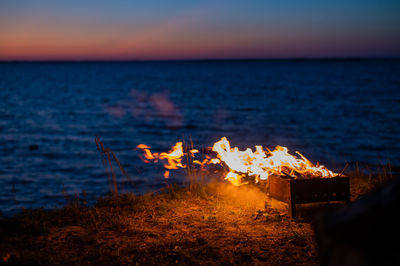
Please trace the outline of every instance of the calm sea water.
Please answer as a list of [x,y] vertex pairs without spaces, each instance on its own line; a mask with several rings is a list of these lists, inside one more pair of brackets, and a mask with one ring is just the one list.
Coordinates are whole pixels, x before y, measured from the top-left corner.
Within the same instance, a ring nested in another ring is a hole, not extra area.
[[[389,162],[395,167],[400,165],[400,61],[230,61],[224,62],[153,62],[103,63],[0,63],[0,210],[4,213],[11,213],[23,207],[53,207],[65,204],[64,195],[73,195],[85,191],[89,200],[109,191],[107,177],[94,141],[96,135],[116,154],[135,184],[121,183],[124,190],[139,193],[159,189],[164,183],[161,166],[142,163],[134,147],[140,143],[148,144],[156,151],[166,151],[184,136],[190,136],[197,147],[208,146],[226,135],[232,144],[241,148],[261,144],[271,148],[277,145],[287,146],[293,152],[298,150],[311,159],[340,171],[346,163],[360,162],[371,167]],[[172,174],[170,182],[182,179],[180,172]]]

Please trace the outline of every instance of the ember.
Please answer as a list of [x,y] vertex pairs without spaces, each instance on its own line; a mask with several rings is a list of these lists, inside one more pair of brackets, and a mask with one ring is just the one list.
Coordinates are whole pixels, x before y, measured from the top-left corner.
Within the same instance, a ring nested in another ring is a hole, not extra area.
[[296,152],[297,156],[289,155],[287,147],[278,146],[272,151],[259,145],[255,147],[255,151],[249,148],[243,151],[236,147],[232,148],[226,137],[222,137],[219,141],[215,143],[211,149],[214,153],[211,155],[207,154],[203,160],[196,159],[196,155],[200,152],[195,149],[191,149],[184,153],[182,142],[176,143],[168,153],[152,153],[149,146],[140,143],[137,147],[145,152],[142,158],[146,163],[162,161],[166,170],[163,177],[168,178],[170,173],[169,170],[174,169],[185,168],[188,166],[182,163],[183,156],[191,156],[193,164],[202,165],[218,164],[228,168],[228,173],[224,176],[226,180],[230,181],[233,185],[238,186],[248,183],[249,178],[254,180],[256,183],[262,180],[266,180],[271,176],[284,176],[293,179],[328,178],[340,176],[340,174],[332,172],[322,165],[312,163],[304,156],[300,152]]

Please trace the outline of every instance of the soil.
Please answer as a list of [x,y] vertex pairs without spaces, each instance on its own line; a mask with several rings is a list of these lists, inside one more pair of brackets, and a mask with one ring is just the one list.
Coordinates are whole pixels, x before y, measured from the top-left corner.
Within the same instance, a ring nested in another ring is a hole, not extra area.
[[[265,193],[255,186],[235,187],[226,183],[214,183],[210,185],[192,185],[187,188],[171,186],[156,194],[137,196],[133,194],[113,195],[99,199],[95,206],[87,206],[78,199],[61,209],[51,210],[36,209],[23,211],[15,216],[0,218],[0,264],[15,265],[116,265],[126,264],[145,265],[170,265],[174,264],[189,265],[319,265],[317,246],[312,225],[312,216],[300,217],[294,220],[288,216],[286,210],[271,206],[272,202]],[[362,193],[362,189],[352,185],[358,192]]]

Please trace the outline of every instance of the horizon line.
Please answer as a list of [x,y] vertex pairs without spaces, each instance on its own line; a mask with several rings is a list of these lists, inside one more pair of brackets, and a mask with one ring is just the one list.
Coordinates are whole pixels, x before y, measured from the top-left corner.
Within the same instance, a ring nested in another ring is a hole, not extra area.
[[309,57],[267,58],[207,58],[201,59],[197,58],[189,59],[19,59],[1,60],[0,58],[0,63],[48,63],[65,63],[69,62],[73,63],[86,62],[213,62],[236,61],[353,61],[376,60],[400,60],[400,56],[376,57],[364,57],[351,56],[347,57]]

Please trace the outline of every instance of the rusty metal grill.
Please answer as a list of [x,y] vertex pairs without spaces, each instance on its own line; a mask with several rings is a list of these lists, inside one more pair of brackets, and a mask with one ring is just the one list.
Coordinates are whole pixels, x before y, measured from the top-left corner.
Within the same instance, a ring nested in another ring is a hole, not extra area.
[[296,204],[337,201],[342,201],[349,202],[350,198],[350,192],[349,177],[318,178],[306,179],[294,179],[278,176],[269,176],[269,193],[271,197],[288,204],[289,206],[289,213],[292,218],[296,218]]

